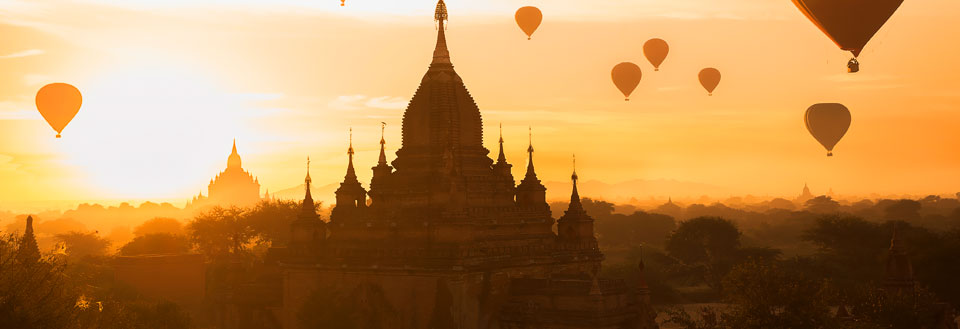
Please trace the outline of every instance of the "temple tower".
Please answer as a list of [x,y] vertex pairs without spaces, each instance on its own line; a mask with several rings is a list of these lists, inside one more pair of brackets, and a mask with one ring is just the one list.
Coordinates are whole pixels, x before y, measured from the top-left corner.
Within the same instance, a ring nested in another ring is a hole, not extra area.
[[350,144],[347,152],[348,156],[348,165],[346,174],[344,180],[336,191],[336,205],[330,219],[335,220],[341,216],[351,214],[366,207],[366,191],[362,186],[358,180],[355,171],[353,161],[354,150],[352,146],[352,128],[350,131]]
[[545,196],[546,188],[542,185],[535,172],[533,158],[534,149],[532,145],[532,128],[530,134],[530,142],[527,150],[528,154],[528,163],[525,177],[517,187],[517,192],[516,201],[519,206],[529,207],[546,206]]
[[558,233],[561,243],[593,242],[597,241],[594,235],[594,219],[589,216],[583,208],[578,192],[577,185],[578,177],[575,168],[571,177],[573,184],[572,192],[569,206],[565,213],[558,221]]
[[310,161],[308,157],[307,162],[307,173],[305,179],[305,196],[301,206],[301,210],[297,218],[291,225],[291,243],[294,251],[300,251],[317,248],[326,238],[327,233],[325,224],[316,213],[315,208],[315,204],[311,194],[310,186],[312,182],[309,172],[309,165]]

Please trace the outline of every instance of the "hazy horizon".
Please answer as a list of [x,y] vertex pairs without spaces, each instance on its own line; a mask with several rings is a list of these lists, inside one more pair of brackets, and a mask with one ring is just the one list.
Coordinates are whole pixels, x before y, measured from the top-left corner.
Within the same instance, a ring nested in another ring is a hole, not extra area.
[[[905,3],[860,56],[864,71],[852,76],[842,72],[849,54],[840,51],[789,4],[741,0],[711,6],[689,1],[642,1],[630,6],[631,16],[621,2],[532,2],[545,12],[544,23],[529,42],[513,23],[514,4],[502,0],[480,4],[453,0],[447,32],[452,61],[482,110],[486,147],[496,154],[498,125],[502,122],[507,158],[519,175],[526,161],[527,127],[532,126],[538,174],[543,181],[566,182],[571,171],[570,156],[576,152],[580,177],[614,184],[634,180],[670,180],[725,187],[730,195],[796,195],[804,182],[845,195],[905,195],[954,194],[960,177],[959,131],[951,127],[960,117],[957,111],[960,63],[925,59],[956,50],[960,45],[940,41],[960,37],[960,25],[949,13],[960,9],[959,3],[943,0]],[[0,178],[6,186],[0,193],[0,205],[54,200],[190,200],[224,167],[231,140],[236,138],[245,169],[260,179],[264,191],[286,189],[303,181],[305,157],[312,157],[315,182],[340,181],[346,168],[347,128],[353,127],[358,177],[367,186],[377,155],[381,121],[385,121],[388,161],[400,145],[400,118],[430,60],[436,33],[430,18],[434,1],[350,1],[342,9],[336,1],[308,3],[289,0],[275,3],[204,1],[4,1],[0,9],[0,31],[9,38],[0,50],[0,134]],[[84,108],[58,140],[32,106],[36,88],[49,81],[70,81],[84,92]],[[853,126],[831,159],[803,128],[802,113],[812,103],[842,101],[853,112]],[[625,103],[609,81],[609,68],[622,60],[640,63],[645,75],[631,101]],[[669,41],[672,51],[658,73],[642,58],[642,42],[655,36]],[[724,78],[714,97],[707,97],[696,83],[696,71],[705,66],[720,67]],[[110,19],[85,20],[91,12]]]

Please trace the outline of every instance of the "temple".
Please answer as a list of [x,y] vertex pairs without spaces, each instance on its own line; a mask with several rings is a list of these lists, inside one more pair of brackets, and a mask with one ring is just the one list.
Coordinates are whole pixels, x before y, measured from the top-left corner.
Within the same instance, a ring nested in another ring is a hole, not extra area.
[[362,306],[377,314],[383,328],[484,328],[656,328],[650,313],[648,289],[632,282],[599,279],[598,275],[603,257],[593,231],[593,219],[584,212],[576,186],[577,174],[572,174],[573,188],[569,210],[558,220],[553,219],[545,197],[546,189],[536,175],[532,137],[527,149],[526,172],[517,186],[500,137],[498,158],[495,163],[484,146],[481,112],[452,64],[445,37],[446,5],[440,0],[434,13],[439,29],[432,61],[403,116],[402,143],[393,161],[388,163],[384,137],[380,141],[380,156],[367,191],[356,177],[352,137],[347,151],[346,171],[338,189],[329,222],[321,221],[313,209],[309,175],[302,214],[291,226],[293,240],[282,252],[276,249],[283,294],[276,313],[283,328],[298,328],[315,295],[333,293],[345,300],[363,300]]
[[235,206],[251,206],[262,200],[259,193],[260,187],[259,180],[242,168],[242,163],[241,158],[237,151],[236,140],[234,140],[231,154],[228,157],[227,164],[227,168],[218,174],[215,178],[211,179],[208,188],[208,195],[203,197],[202,193],[196,196],[188,203],[187,207],[200,207],[210,205]]

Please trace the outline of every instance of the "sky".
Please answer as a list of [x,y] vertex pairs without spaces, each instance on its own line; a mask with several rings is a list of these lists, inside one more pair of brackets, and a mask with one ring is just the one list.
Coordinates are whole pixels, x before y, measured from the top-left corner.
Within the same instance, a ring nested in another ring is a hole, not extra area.
[[[959,2],[951,0],[906,1],[861,53],[861,73],[845,74],[848,53],[842,52],[787,0],[623,0],[478,1],[450,0],[447,37],[453,63],[480,107],[484,121],[486,146],[495,153],[498,125],[502,123],[507,155],[518,177],[526,160],[527,129],[532,126],[538,175],[544,181],[567,181],[574,152],[581,179],[613,183],[635,180],[672,180],[717,186],[727,194],[795,196],[804,183],[841,194],[954,194],[960,181],[960,62],[952,60],[960,47]],[[128,200],[167,200],[183,202],[205,189],[209,180],[224,168],[234,138],[247,168],[267,190],[285,189],[302,183],[307,155],[312,159],[311,175],[315,183],[333,183],[343,179],[349,130],[352,126],[357,168],[373,167],[376,161],[381,122],[385,122],[389,157],[399,148],[402,113],[431,60],[436,36],[432,0],[348,0],[343,8],[335,0],[0,0],[0,209],[59,201]],[[71,82],[84,94],[83,108],[58,139],[36,110],[33,98],[40,87],[51,82]],[[853,124],[830,158],[804,128],[803,113],[810,105],[823,102],[844,103],[852,112]],[[626,103],[610,80],[610,68],[623,61],[636,62],[643,70],[643,81]],[[516,25],[512,13],[526,4],[540,7],[545,20],[529,42]],[[643,59],[642,43],[655,37],[667,40],[672,50],[658,73]],[[697,72],[704,67],[718,67],[724,78],[712,97],[697,83]],[[370,170],[358,170],[361,181],[369,181]],[[639,199],[653,192],[637,190]]]

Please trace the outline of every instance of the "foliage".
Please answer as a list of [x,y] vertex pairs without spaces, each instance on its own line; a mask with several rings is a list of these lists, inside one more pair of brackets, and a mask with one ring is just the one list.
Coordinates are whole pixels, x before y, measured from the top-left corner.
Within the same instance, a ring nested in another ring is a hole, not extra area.
[[95,232],[89,232],[85,233],[79,232],[69,232],[71,233],[58,234],[54,237],[65,247],[65,252],[70,258],[75,259],[86,257],[93,257],[106,255],[108,249],[110,245],[110,241],[101,237]]
[[200,252],[211,259],[221,259],[233,255],[246,254],[248,245],[256,234],[246,222],[243,209],[235,207],[225,208],[217,206],[206,212],[202,213],[187,225],[191,240]]
[[839,212],[840,208],[840,204],[828,196],[818,196],[814,198],[809,200],[805,204],[806,209],[811,212],[815,213],[826,214],[831,213],[835,213]]
[[185,233],[184,230],[183,225],[179,220],[171,218],[158,217],[149,220],[133,229],[134,236],[142,236],[159,233],[165,233],[175,235],[181,235]]
[[631,245],[635,246],[641,243],[646,245],[650,244],[662,247],[666,243],[666,239],[677,226],[675,220],[670,216],[637,211],[630,215],[614,214],[607,217],[596,219],[595,228],[600,242],[606,245]]
[[776,262],[765,262],[751,261],[735,266],[723,281],[726,298],[734,307],[722,315],[722,321],[730,328],[756,329],[821,328],[828,327],[832,320],[829,308],[823,297],[824,282],[820,279],[814,279],[801,270],[784,268]]
[[77,294],[69,288],[66,277],[62,274],[65,264],[62,260],[46,257],[32,263],[22,263],[16,259],[17,249],[20,240],[13,236],[8,236],[0,240],[0,319],[3,319],[3,326],[11,328],[67,328],[73,325],[75,316],[74,309]]
[[189,238],[183,235],[175,235],[167,233],[152,233],[145,235],[136,237],[135,239],[120,248],[120,254],[124,256],[130,256],[152,254],[182,254],[191,251],[191,242]]

